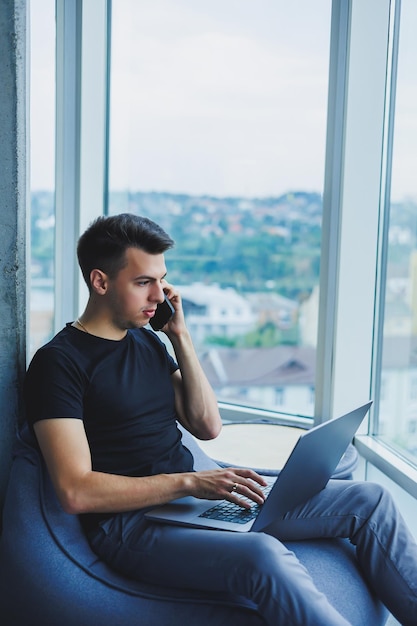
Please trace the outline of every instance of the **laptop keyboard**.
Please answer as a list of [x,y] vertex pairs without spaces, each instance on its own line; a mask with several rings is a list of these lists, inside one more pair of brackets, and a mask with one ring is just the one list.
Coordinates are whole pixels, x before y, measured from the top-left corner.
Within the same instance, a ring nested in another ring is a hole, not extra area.
[[[236,504],[227,501],[223,501],[218,504],[210,508],[199,515],[199,517],[241,524],[245,524],[255,518],[258,514],[261,506],[253,503],[250,509],[246,509]],[[274,483],[261,487],[266,498]],[[248,502],[253,502],[249,498],[243,497],[241,499]]]

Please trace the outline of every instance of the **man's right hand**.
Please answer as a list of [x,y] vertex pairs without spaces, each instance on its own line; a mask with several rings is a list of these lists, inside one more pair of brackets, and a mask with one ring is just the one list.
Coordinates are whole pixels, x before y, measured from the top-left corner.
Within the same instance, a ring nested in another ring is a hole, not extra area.
[[201,499],[224,500],[237,504],[245,508],[251,508],[251,503],[241,498],[247,498],[257,504],[263,504],[265,497],[261,488],[267,484],[263,477],[258,474],[253,470],[240,468],[226,468],[228,469],[209,470],[197,472],[191,475],[194,483],[191,495]]

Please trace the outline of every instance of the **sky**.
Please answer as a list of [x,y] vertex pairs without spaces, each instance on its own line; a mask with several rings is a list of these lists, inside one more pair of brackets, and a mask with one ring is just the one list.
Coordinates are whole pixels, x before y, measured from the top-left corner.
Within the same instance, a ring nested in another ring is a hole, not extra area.
[[[132,0],[113,0],[112,33],[110,164],[110,188],[120,190],[164,191],[223,196],[271,196],[294,190],[323,191],[330,21],[330,0]],[[54,128],[54,0],[32,0],[32,188],[37,189],[53,188]],[[406,90],[397,105],[402,112],[403,127],[398,132],[397,151],[407,157],[407,165],[394,171],[393,188],[399,193],[411,193],[414,187],[413,145],[408,141],[415,117],[414,91]]]
[[113,188],[134,187],[220,195],[274,195],[293,189],[321,190],[323,183],[328,68],[330,0],[285,2],[273,0],[189,0],[146,2],[122,0],[114,4],[113,24],[112,125],[111,144],[115,152],[110,178]]

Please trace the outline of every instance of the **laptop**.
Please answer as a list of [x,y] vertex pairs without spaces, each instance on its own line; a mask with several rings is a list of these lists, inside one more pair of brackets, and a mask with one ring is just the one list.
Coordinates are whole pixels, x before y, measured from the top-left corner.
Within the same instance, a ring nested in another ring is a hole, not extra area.
[[164,523],[184,525],[196,528],[213,528],[238,532],[261,531],[300,504],[305,502],[324,488],[328,482],[370,407],[371,401],[337,418],[325,422],[302,433],[299,438],[278,477],[264,476],[269,485],[266,489],[266,498],[262,506],[253,504],[250,510],[224,500],[206,500],[188,496],[154,508],[145,514],[148,519]]

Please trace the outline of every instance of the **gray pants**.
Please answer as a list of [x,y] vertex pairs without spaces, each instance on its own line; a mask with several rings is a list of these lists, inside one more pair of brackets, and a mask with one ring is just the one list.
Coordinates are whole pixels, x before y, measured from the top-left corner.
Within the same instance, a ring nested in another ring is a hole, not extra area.
[[326,488],[306,503],[288,514],[265,533],[236,533],[186,528],[157,524],[143,520],[142,515],[135,512],[116,515],[101,524],[90,538],[93,549],[103,560],[124,574],[149,583],[172,587],[197,589],[207,591],[226,591],[249,598],[256,604],[268,625],[289,624],[304,626],[348,626],[348,622],[330,604],[325,596],[317,590],[311,577],[292,552],[285,547],[285,541],[319,538],[347,537],[356,547],[358,561],[369,584],[392,613],[404,626],[415,626],[417,622],[417,547],[388,492],[378,484],[339,480],[331,480]]

